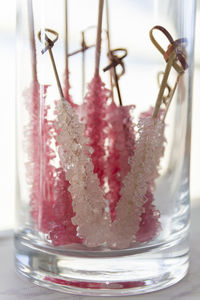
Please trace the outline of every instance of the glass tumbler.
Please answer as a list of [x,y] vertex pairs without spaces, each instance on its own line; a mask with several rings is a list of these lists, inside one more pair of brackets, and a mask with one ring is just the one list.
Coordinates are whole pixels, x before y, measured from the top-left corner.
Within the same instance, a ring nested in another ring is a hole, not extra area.
[[17,271],[36,284],[57,290],[76,294],[112,296],[139,294],[165,288],[181,280],[188,271],[188,238],[190,207],[189,200],[189,180],[191,113],[195,11],[195,1],[173,0],[64,0],[17,0],[17,57],[16,122],[17,148],[15,254]]

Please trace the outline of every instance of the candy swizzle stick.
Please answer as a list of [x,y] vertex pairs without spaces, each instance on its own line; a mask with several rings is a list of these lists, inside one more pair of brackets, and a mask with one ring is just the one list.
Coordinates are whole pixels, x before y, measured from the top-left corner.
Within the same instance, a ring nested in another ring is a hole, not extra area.
[[114,214],[114,205],[120,196],[119,192],[120,192],[119,163],[118,154],[116,148],[112,146],[115,134],[114,129],[111,125],[110,119],[108,119],[108,115],[110,95],[110,91],[105,86],[100,76],[100,60],[102,27],[103,7],[103,2],[105,1],[100,0],[99,3],[97,27],[95,57],[95,66],[94,75],[88,86],[88,90],[84,100],[86,120],[86,135],[89,137],[90,145],[94,150],[91,156],[94,167],[94,171],[98,176],[102,190],[104,190],[105,196],[109,205],[110,215]]
[[[44,187],[50,186],[50,180],[48,183],[48,178],[44,176],[45,171],[50,168],[50,162],[51,150],[47,145],[51,135],[45,131],[45,128],[50,125],[47,120],[47,115],[48,109],[46,105],[46,94],[48,87],[47,85],[42,85],[38,82],[37,65],[34,24],[33,5],[33,0],[27,1],[28,9],[28,20],[30,41],[32,74],[32,81],[29,88],[24,92],[25,100],[25,106],[29,117],[29,121],[25,128],[25,138],[24,143],[27,150],[27,160],[26,167],[28,183],[30,187],[30,211],[36,227],[44,233],[47,223],[45,224],[43,216],[44,210],[43,202],[47,197]],[[41,156],[45,148],[46,152]]]
[[[185,59],[185,55],[180,47],[181,44],[186,44],[187,40],[184,38],[179,39],[174,41],[171,35],[170,34],[164,27],[160,26],[154,26],[150,31],[150,38],[152,42],[159,51],[163,54],[164,58],[167,62],[162,81],[159,92],[157,98],[155,108],[153,113],[153,117],[157,119],[159,111],[162,103],[165,89],[167,86],[167,82],[172,66],[178,73],[178,75],[177,80],[173,89],[172,90],[172,97],[170,96],[171,97],[169,103],[170,104],[176,88],[181,75],[182,75],[187,67],[188,67]],[[162,32],[167,38],[169,40],[170,44],[166,52],[156,40],[153,34],[153,30],[158,30]],[[170,106],[168,106],[167,111],[169,107]]]
[[[136,162],[139,161],[139,156],[137,159],[137,146],[141,146],[141,153],[147,157],[151,153],[153,153],[155,159],[147,159],[143,173],[143,177],[144,183],[146,177],[147,186],[146,193],[144,197],[143,212],[141,216],[141,221],[139,229],[136,236],[139,241],[147,241],[156,236],[160,228],[159,217],[159,212],[153,204],[153,198],[154,183],[157,176],[158,176],[159,162],[164,153],[164,146],[165,142],[164,133],[165,125],[164,120],[173,96],[180,77],[184,72],[184,70],[187,66],[183,53],[178,49],[179,45],[186,42],[185,38],[174,41],[166,29],[160,26],[155,26],[150,32],[150,38],[159,51],[163,54],[167,64],[164,73],[160,73],[163,75],[162,81],[160,86],[159,73],[158,78],[160,88],[157,99],[156,106],[152,117],[151,115],[142,116],[140,121],[143,129],[142,133],[136,146],[135,155]],[[155,39],[153,35],[153,30],[160,30],[167,37],[170,42],[167,52],[165,52]],[[167,82],[172,66],[178,73],[177,79],[173,88],[171,89]],[[166,106],[164,117],[160,114],[160,107],[163,102]],[[146,136],[148,140],[142,139]],[[167,88],[167,95],[164,93]],[[151,174],[147,171],[151,169]],[[134,167],[136,169],[137,162]],[[156,117],[157,122],[154,121]],[[145,152],[145,146],[147,150]]]
[[[134,143],[135,137],[133,127],[134,129],[133,119],[131,116],[131,111],[133,111],[134,107],[133,105],[125,106],[122,105],[122,100],[118,81],[121,76],[125,73],[125,67],[123,61],[127,54],[127,50],[123,48],[119,48],[112,50],[108,53],[109,57],[111,63],[103,69],[104,72],[110,70],[110,74],[114,77],[114,87],[116,88],[120,106],[117,106],[113,101],[108,111],[108,119],[111,125],[113,130],[112,137],[112,142],[110,146],[110,150],[114,158],[114,155],[118,156],[118,160],[116,165],[118,166],[120,183],[118,183],[118,187],[121,188],[121,184],[124,177],[128,172],[130,170],[130,166],[128,162],[129,153],[133,154]],[[113,221],[115,218],[115,212],[116,206],[119,201],[120,197],[120,193],[113,193],[112,205],[110,206],[110,210]],[[117,73],[116,66],[121,66],[122,70],[120,74]]]
[[[124,245],[128,245],[135,239],[141,242],[151,240],[159,231],[160,226],[159,219],[159,213],[153,203],[153,192],[155,189],[155,181],[159,174],[160,160],[164,153],[165,138],[164,135],[165,123],[158,116],[164,93],[171,68],[174,67],[178,72],[182,73],[186,64],[182,53],[177,49],[179,44],[186,41],[182,39],[174,42],[173,46],[169,47],[166,53],[160,46],[154,38],[152,32],[155,28],[151,32],[153,41],[158,48],[163,50],[167,63],[166,67],[153,116],[152,115],[141,117],[138,123],[138,139],[136,140],[134,153],[132,155],[129,159],[130,170],[123,180],[123,184],[120,193],[121,197],[115,209],[115,219],[113,223],[113,232],[115,232],[118,237],[117,242],[120,248],[120,242]],[[118,230],[123,227],[123,234]],[[161,26],[159,30],[166,32]],[[178,58],[180,65],[176,62]],[[172,44],[172,40],[170,37],[170,41]],[[155,214],[155,218],[151,217]]]
[[[51,149],[51,144],[57,134],[56,122],[47,119],[48,107],[44,111],[44,120],[42,124],[43,140],[42,151],[42,156],[45,160],[42,162],[42,190],[44,191],[39,200],[41,205],[40,210],[40,224],[39,228],[43,233],[47,233],[49,238],[49,242],[56,246],[74,243],[82,243],[81,239],[77,237],[77,226],[73,225],[71,220],[74,215],[72,204],[72,198],[69,189],[69,182],[62,167],[61,168],[62,163],[60,159],[59,166],[55,167],[52,163],[52,159],[56,157],[55,151]],[[52,47],[53,47],[58,38],[58,34],[56,31],[49,29],[45,29],[43,32],[39,31],[38,37],[41,42],[43,37],[45,43],[45,47],[42,51],[43,55],[47,50],[49,53],[55,76],[61,100],[59,103],[62,108],[65,104],[71,107],[64,97],[55,62],[52,51]],[[52,35],[55,39],[51,40],[46,34]]]
[[[57,135],[56,139],[58,147],[58,152],[63,170],[64,170],[66,179],[70,184],[68,189],[72,198],[72,205],[73,209],[71,217],[72,226],[78,226],[78,236],[83,239],[83,243],[88,246],[96,246],[105,242],[105,237],[103,233],[105,231],[105,227],[100,225],[104,222],[106,212],[105,208],[104,193],[100,186],[99,178],[94,173],[94,167],[91,158],[91,154],[93,151],[89,144],[88,138],[84,134],[85,130],[85,126],[79,122],[78,117],[73,108],[64,98],[55,62],[52,51],[52,48],[55,42],[58,38],[58,34],[54,31],[46,28],[44,32],[45,47],[42,51],[43,54],[48,50],[52,64],[61,100],[58,102],[57,109],[57,121],[56,123]],[[55,35],[54,41],[47,36],[46,32]],[[42,35],[40,31],[38,35],[40,41]],[[76,234],[74,234],[74,239],[78,239],[80,241]],[[98,237],[97,232],[102,232]],[[105,219],[109,222],[109,216]],[[108,222],[104,225],[108,228]],[[78,194],[81,197],[77,197]]]
[[29,30],[31,45],[31,54],[32,76],[32,81],[30,86],[25,94],[26,108],[28,112],[30,120],[24,132],[29,132],[25,139],[25,145],[27,149],[28,156],[27,171],[27,176],[30,186],[30,198],[31,214],[36,224],[38,225],[39,221],[38,219],[40,206],[41,194],[41,190],[39,182],[40,175],[38,171],[40,168],[40,147],[38,146],[38,142],[40,138],[40,133],[38,129],[38,125],[40,124],[40,86],[38,82],[36,64],[37,64],[35,43],[34,24],[33,9],[33,5],[32,0],[28,0],[27,4],[28,6],[28,14]]

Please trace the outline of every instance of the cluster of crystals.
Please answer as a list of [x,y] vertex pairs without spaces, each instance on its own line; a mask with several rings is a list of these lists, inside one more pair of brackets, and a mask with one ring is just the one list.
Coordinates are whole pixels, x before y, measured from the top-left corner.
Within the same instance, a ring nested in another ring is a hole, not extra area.
[[[136,235],[136,240],[140,242],[146,242],[150,240],[157,235],[161,227],[161,225],[159,221],[160,215],[160,213],[153,204],[154,198],[152,191],[152,187],[150,186],[147,190],[147,191],[144,197],[145,202],[143,205],[143,212],[141,216],[141,220],[140,222],[139,229]],[[154,108],[150,107],[148,111],[141,113],[140,117],[141,119],[145,118],[150,117],[153,115]],[[159,113],[159,120],[162,115],[164,111],[161,109]]]
[[[41,86],[35,81],[26,93],[26,107],[30,115],[30,121],[25,131],[28,157],[27,169],[30,188],[31,214],[38,230],[46,234],[49,241],[56,246],[77,243],[82,243],[89,247],[95,247],[103,245],[112,248],[127,248],[135,241],[143,242],[151,240],[157,233],[160,228],[159,217],[159,212],[153,204],[153,197],[154,183],[159,174],[159,163],[164,151],[164,124],[160,119],[156,120],[151,117],[152,109],[142,114],[138,123],[138,139],[135,138],[135,131],[136,127],[133,121],[134,106],[117,107],[113,102],[108,103],[109,93],[99,77],[94,77],[90,85],[84,106],[83,119],[81,124],[78,115],[79,109],[64,99],[58,102],[57,111],[57,121],[53,122],[48,119],[49,106],[45,105],[47,86]],[[52,141],[56,139],[61,166],[57,167],[53,162],[56,156],[55,152],[52,148]]]
[[[119,180],[114,182],[117,185],[115,189],[113,189],[112,177],[110,177],[109,185],[110,189],[110,194],[112,201],[110,201],[110,210],[112,221],[114,221],[115,217],[115,209],[118,202],[120,198],[120,194],[121,184],[124,177],[129,172],[130,168],[128,161],[129,156],[133,155],[134,151],[135,139],[134,128],[133,115],[133,111],[135,107],[133,105],[127,106],[118,106],[113,102],[108,106],[107,116],[107,120],[111,128],[112,128],[111,133],[109,136],[109,144],[110,156],[112,159],[113,153],[117,154],[117,161],[115,165],[117,164],[118,176]],[[117,189],[117,193],[112,193]],[[108,163],[112,163],[110,160]]]
[[148,188],[147,191],[144,197],[145,202],[143,205],[143,212],[141,215],[141,219],[138,232],[136,234],[136,240],[139,242],[146,242],[151,240],[156,236],[159,231],[161,227],[159,220],[160,214],[159,209],[158,211],[153,203],[154,199],[153,194]]
[[[78,243],[82,243],[82,241],[77,235],[77,227],[72,222],[72,218],[74,214],[72,206],[72,200],[70,192],[68,190],[69,186],[69,182],[65,179],[65,174],[62,168],[56,168],[54,173],[56,177],[54,179],[53,186],[54,198],[47,201],[49,205],[49,210],[47,210],[43,204],[44,212],[43,217],[47,219],[48,228],[47,229],[48,239],[53,245],[57,246],[67,244]],[[41,231],[44,232],[44,230]]]
[[40,207],[41,183],[40,176],[41,178],[40,169],[42,144],[41,143],[40,120],[41,102],[39,101],[40,97],[40,93],[45,96],[48,86],[40,86],[37,81],[34,81],[28,89],[24,92],[25,102],[25,106],[29,114],[30,120],[24,131],[25,139],[25,146],[28,157],[28,160],[26,164],[27,175],[27,179],[28,183],[31,188],[30,196],[31,208],[31,213],[33,217],[36,222],[38,220],[39,208]]
[[89,145],[89,138],[85,136],[85,126],[79,122],[78,117],[74,110],[64,98],[58,104],[58,114],[57,129],[59,132],[57,136],[58,151],[63,168],[66,174],[66,178],[70,184],[69,188],[72,198],[73,212],[74,210],[75,215],[72,219],[73,224],[77,226],[77,235],[84,239],[84,244],[90,247],[94,247],[105,243],[105,236],[106,228],[109,227],[110,219],[109,213],[106,212],[106,205],[104,197],[104,193],[100,186],[99,178],[95,172],[91,156],[94,150]]
[[110,214],[113,220],[115,216],[115,208],[116,204],[119,200],[120,196],[120,178],[119,157],[119,153],[116,148],[117,131],[116,131],[111,122],[107,117],[109,115],[108,113],[111,109],[108,103],[110,91],[105,88],[105,85],[102,81],[99,75],[95,75],[90,83],[88,88],[88,92],[85,98],[85,110],[86,119],[85,126],[86,130],[85,133],[89,138],[89,144],[92,148],[94,150],[91,156],[94,167],[94,171],[98,176],[100,183],[101,188],[105,191],[105,197],[109,204]]
[[71,219],[74,215],[72,207],[72,201],[71,196],[68,190],[69,184],[65,178],[65,173],[61,167],[56,168],[52,163],[52,161],[55,157],[55,153],[51,147],[51,141],[55,134],[54,123],[47,118],[49,107],[45,105],[47,86],[41,86],[35,81],[32,86],[27,90],[25,95],[26,99],[26,107],[30,115],[30,121],[25,130],[27,152],[29,157],[27,165],[28,180],[30,187],[30,194],[31,214],[38,230],[48,235],[48,239],[56,246],[64,244],[79,243],[82,241],[76,236],[76,226],[73,225]]
[[129,172],[130,168],[130,166],[128,162],[128,158],[134,154],[135,144],[135,127],[134,118],[133,114],[135,107],[134,105],[124,106],[120,106],[118,107],[113,101],[110,106],[110,110],[108,113],[108,118],[112,126],[115,133],[116,138],[115,139],[115,146],[116,150],[119,154],[119,160],[120,178],[123,179],[125,175]]
[[116,208],[116,220],[114,221],[112,226],[117,235],[115,238],[115,245],[117,248],[128,247],[132,242],[136,240],[136,236],[139,230],[139,226],[141,221],[141,216],[144,211],[145,197],[148,190],[149,189],[153,190],[155,180],[158,176],[160,158],[163,156],[164,148],[164,123],[159,120],[156,120],[150,117],[140,119],[138,126],[139,139],[135,143],[135,151],[133,156],[129,159],[130,171],[125,177],[123,181],[123,185],[121,191],[121,197]]
[[[155,180],[158,176],[160,158],[162,157],[164,149],[164,124],[160,120],[156,120],[148,116],[139,120],[138,127],[139,138],[136,142],[134,135],[125,130],[123,126],[123,135],[119,134],[119,138],[125,142],[124,131],[128,135],[132,134],[133,146],[132,151],[132,157],[128,152],[125,160],[129,155],[129,166],[124,174],[124,178],[121,187],[120,198],[116,205],[116,215],[113,221],[106,206],[106,200],[104,192],[100,185],[100,181],[97,175],[94,171],[92,156],[94,152],[89,138],[84,135],[85,131],[85,126],[79,122],[78,117],[71,106],[64,99],[58,103],[58,131],[57,142],[59,146],[59,155],[62,162],[62,166],[66,174],[66,179],[70,182],[69,190],[72,196],[72,204],[75,215],[72,219],[73,224],[78,226],[77,231],[86,246],[93,247],[102,245],[106,245],[111,248],[122,248],[129,247],[133,241],[146,241],[153,237],[157,233],[158,227],[158,221],[159,214],[152,203],[153,199],[152,193]],[[150,230],[146,230],[149,225]]]

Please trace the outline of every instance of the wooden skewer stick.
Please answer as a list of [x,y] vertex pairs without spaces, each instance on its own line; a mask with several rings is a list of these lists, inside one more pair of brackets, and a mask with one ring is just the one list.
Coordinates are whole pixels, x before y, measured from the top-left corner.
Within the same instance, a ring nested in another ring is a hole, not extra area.
[[110,30],[109,15],[109,7],[108,0],[106,0],[106,17],[107,31],[107,35],[108,47],[109,52],[111,48],[110,37]]
[[34,22],[33,9],[33,5],[32,0],[28,0],[28,14],[29,28],[31,44],[32,66],[32,71],[33,81],[37,81],[37,69],[36,64],[37,66],[36,53],[35,37],[34,28]]
[[[56,80],[57,85],[61,99],[64,99],[64,94],[61,85],[57,70],[57,69],[54,58],[52,51],[52,46],[53,48],[54,44],[58,39],[58,33],[56,31],[49,29],[44,29],[45,47],[42,51],[41,51],[43,55],[47,50],[48,50],[51,61],[53,68],[54,73]],[[49,39],[45,32],[48,32],[56,36],[54,40]],[[40,40],[41,43],[41,35],[42,37],[41,31],[39,31],[38,35],[38,39]]]
[[[75,55],[79,53],[82,53],[82,99],[84,99],[85,93],[85,51],[91,48],[96,46],[96,44],[89,45],[89,47],[86,43],[85,38],[85,34],[88,30],[96,28],[96,26],[91,26],[89,27],[88,27],[84,30],[81,33],[82,39],[81,44],[81,48],[68,54],[68,57]],[[107,30],[106,32],[106,37],[107,35]]]
[[[103,70],[105,73],[105,71],[113,69],[114,76],[115,86],[117,90],[118,97],[120,106],[122,106],[123,105],[118,81],[119,81],[120,76],[124,74],[125,72],[125,67],[122,59],[126,57],[128,52],[127,51],[125,48],[118,48],[110,51],[110,56],[111,64],[104,68]],[[122,68],[122,72],[119,76],[117,73],[116,69],[117,65],[121,65]],[[118,51],[123,52],[125,53],[121,56],[120,57],[116,55],[116,51],[117,53]]]
[[[87,50],[96,46],[96,42],[95,44],[87,45],[87,43],[85,43],[83,47],[83,44],[82,44],[80,49],[74,51],[68,54],[68,57],[75,55],[79,53],[83,53],[82,52]],[[87,32],[88,30],[96,28],[96,26],[90,26],[86,28],[86,29],[81,32],[81,34],[84,33],[84,39],[85,37],[86,30]],[[104,30],[106,33],[107,36],[107,32],[104,28]]]
[[116,73],[116,69],[114,66],[113,70],[114,68],[114,76],[115,84],[117,91],[119,102],[120,106],[123,106],[122,101],[120,90],[118,80],[117,71]]
[[68,92],[69,86],[69,68],[68,51],[68,44],[69,46],[68,40],[69,42],[68,33],[69,35],[68,30],[68,0],[65,0],[65,36],[66,34],[65,39],[65,65],[66,81],[66,89]]
[[82,32],[82,50],[83,48],[82,55],[82,99],[84,99],[85,91],[85,50],[86,46],[85,39],[85,34],[83,30]]
[[88,46],[86,44],[85,48],[82,48],[68,54],[68,57],[75,55],[79,53],[81,53],[86,50],[88,49],[96,46],[96,44],[95,44]]
[[[111,63],[110,55],[111,49],[110,35],[110,31],[109,14],[109,7],[108,0],[106,0],[106,16],[107,30],[107,34],[108,50],[108,54],[109,62]],[[113,81],[112,77],[114,76],[117,77],[115,76],[117,75],[113,74],[113,70],[111,67],[110,72],[110,79],[111,95],[112,100],[114,103],[114,95],[113,91],[114,87],[113,85]]]
[[103,9],[104,0],[99,0],[98,18],[97,29],[96,45],[95,58],[95,74],[99,74],[100,57],[101,47],[101,37],[102,25]]
[[[166,53],[166,52],[160,45],[155,38],[153,34],[153,31],[156,30],[160,30],[166,37],[169,41],[171,45],[175,44],[177,45],[183,43],[187,44],[187,39],[183,38],[179,39],[175,41],[173,39],[169,32],[163,27],[157,25],[152,28],[149,33],[150,39],[151,41],[154,45],[164,57]],[[182,64],[180,65],[175,61],[174,60],[173,66],[178,73],[184,72],[183,71],[183,70],[187,69],[188,66],[183,56],[181,58],[179,55],[179,62]]]
[[88,46],[87,45],[85,41],[85,32],[86,30],[92,28],[90,27],[85,30],[81,32],[82,40],[81,44],[81,48],[71,53],[68,53],[68,59],[71,56],[75,55],[79,53],[82,53],[82,99],[84,99],[85,93],[85,52],[86,50],[96,46],[96,44],[95,44]]
[[153,117],[156,118],[157,118],[159,111],[160,107],[162,103],[164,92],[165,89],[167,85],[167,82],[169,75],[170,72],[176,57],[176,55],[175,50],[174,50],[169,57],[164,73],[164,74],[160,88],[157,98],[155,108],[153,113]]
[[[168,99],[169,99],[171,94],[171,90],[172,90],[168,83],[166,83],[166,88],[164,89],[167,89],[167,94],[165,95],[163,95],[163,103],[167,106]],[[160,80],[161,74],[163,77],[164,73],[165,72],[161,71],[159,72],[158,72],[157,76],[157,80],[159,88],[160,88],[161,85]]]
[[[159,111],[161,105],[163,101],[164,91],[168,84],[167,82],[172,66],[177,71],[179,75],[180,75],[184,73],[184,72],[188,67],[185,57],[185,54],[183,50],[178,47],[182,44],[186,44],[187,40],[184,38],[178,39],[174,41],[171,35],[170,34],[164,27],[160,26],[154,26],[150,31],[150,38],[155,47],[159,50],[164,57],[167,63],[162,81],[159,92],[157,98],[155,108],[153,113],[153,117],[157,119]],[[162,32],[166,37],[169,40],[170,44],[166,52],[157,41],[154,36],[153,33],[154,30],[158,30]],[[178,76],[175,84],[170,96],[170,99],[168,107],[165,113],[164,120],[167,112],[179,80],[180,76]]]
[[183,74],[184,73],[179,73],[177,77],[176,81],[173,88],[170,93],[170,95],[166,108],[163,118],[163,123],[165,120],[166,116],[169,109],[169,107],[171,103],[173,97],[179,82],[180,78]]

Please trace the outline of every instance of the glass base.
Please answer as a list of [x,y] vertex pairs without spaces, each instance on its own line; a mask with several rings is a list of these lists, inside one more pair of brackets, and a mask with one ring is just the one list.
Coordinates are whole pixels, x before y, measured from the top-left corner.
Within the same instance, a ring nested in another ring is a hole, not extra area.
[[16,267],[18,272],[31,280],[35,284],[52,289],[63,292],[82,295],[105,296],[135,295],[159,290],[170,286],[181,280],[187,272],[188,268],[188,242],[184,232],[184,238],[180,238],[173,242],[167,243],[153,248],[149,248],[145,250],[137,251],[133,249],[132,254],[122,255],[113,255],[111,250],[109,256],[104,254],[91,256],[91,252],[84,252],[81,256],[73,255],[63,251],[62,252],[57,249],[52,250],[36,245],[31,244],[29,240],[18,234],[15,238],[16,256]]

